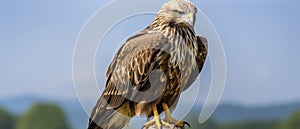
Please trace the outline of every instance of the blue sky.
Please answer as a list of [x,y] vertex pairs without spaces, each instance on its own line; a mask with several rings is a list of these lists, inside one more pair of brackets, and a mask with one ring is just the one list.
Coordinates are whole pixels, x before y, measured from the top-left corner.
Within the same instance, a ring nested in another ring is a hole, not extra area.
[[[298,38],[300,33],[300,19],[299,8],[300,2],[293,0],[248,0],[244,1],[240,0],[201,0],[197,6],[207,15],[215,26],[221,37],[226,54],[227,60],[228,74],[226,86],[222,101],[242,104],[247,105],[261,105],[273,103],[281,103],[295,101],[300,101],[300,81],[298,76],[300,63],[299,56],[300,58],[300,39]],[[109,0],[89,0],[81,1],[77,0],[67,1],[68,0],[61,1],[57,0],[49,1],[28,0],[24,1],[18,0],[14,1],[2,0],[0,6],[0,72],[0,98],[7,98],[25,95],[33,95],[46,97],[56,99],[76,99],[75,91],[72,82],[72,57],[73,51],[77,37],[85,23],[92,14],[107,3]],[[117,13],[121,10],[111,13]]]

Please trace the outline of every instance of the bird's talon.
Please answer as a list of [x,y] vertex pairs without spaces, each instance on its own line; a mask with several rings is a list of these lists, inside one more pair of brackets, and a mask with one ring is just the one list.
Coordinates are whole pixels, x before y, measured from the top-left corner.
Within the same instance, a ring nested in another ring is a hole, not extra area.
[[190,129],[191,127],[191,126],[188,122],[184,121],[181,121],[177,123],[176,126],[179,127],[184,128],[186,124]]
[[188,122],[182,121],[180,121],[176,123],[176,127],[184,128],[186,124],[189,128],[191,128],[190,124]]
[[183,124],[189,126],[187,127],[191,128],[191,126],[188,122],[184,121]]

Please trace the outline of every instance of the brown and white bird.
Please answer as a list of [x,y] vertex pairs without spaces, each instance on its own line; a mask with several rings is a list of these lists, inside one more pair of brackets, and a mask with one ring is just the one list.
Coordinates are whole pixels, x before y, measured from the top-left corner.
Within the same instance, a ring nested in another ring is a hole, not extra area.
[[[173,124],[183,128],[186,122],[176,120],[170,115],[176,106],[181,93],[186,89],[194,82],[201,71],[207,55],[207,40],[202,36],[196,36],[194,28],[197,10],[193,3],[187,0],[171,0],[162,6],[154,20],[149,26],[127,40],[122,47],[118,50],[107,71],[107,80],[105,89],[92,111],[89,121],[88,129],[120,129],[129,123],[131,118],[137,115],[139,116],[145,114],[147,118],[154,117],[152,121],[147,122],[144,126],[146,129],[152,125],[156,125],[159,128]],[[161,119],[159,115],[165,111],[165,119]]]

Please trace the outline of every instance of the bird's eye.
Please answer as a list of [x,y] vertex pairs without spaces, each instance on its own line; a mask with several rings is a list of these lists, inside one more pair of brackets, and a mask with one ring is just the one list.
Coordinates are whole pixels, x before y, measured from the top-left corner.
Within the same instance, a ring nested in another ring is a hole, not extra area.
[[178,14],[184,14],[184,12],[182,11],[176,10],[174,10],[172,11]]

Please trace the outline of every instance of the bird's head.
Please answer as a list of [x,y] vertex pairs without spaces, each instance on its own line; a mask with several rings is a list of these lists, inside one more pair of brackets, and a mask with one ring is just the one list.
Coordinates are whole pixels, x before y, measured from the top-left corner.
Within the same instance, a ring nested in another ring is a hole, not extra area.
[[186,25],[194,26],[196,18],[195,14],[197,13],[197,9],[193,3],[187,0],[170,0],[170,1],[164,4],[158,13],[158,15],[165,17],[165,20],[167,20],[181,26],[188,26]]

